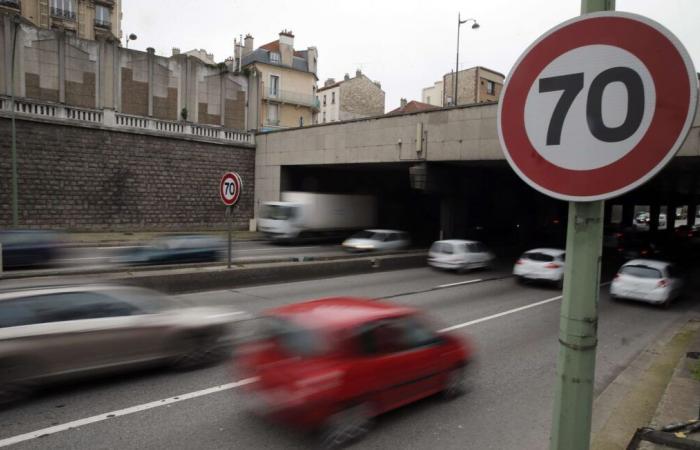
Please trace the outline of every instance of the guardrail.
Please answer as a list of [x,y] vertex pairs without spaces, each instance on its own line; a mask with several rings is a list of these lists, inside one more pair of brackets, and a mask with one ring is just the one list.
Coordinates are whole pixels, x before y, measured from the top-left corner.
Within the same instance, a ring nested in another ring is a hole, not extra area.
[[[185,136],[243,144],[254,145],[254,134],[243,131],[228,129],[221,127],[158,119],[149,117],[129,115],[106,109],[101,110],[68,106],[19,98],[14,101],[14,112],[19,115],[39,117],[51,119],[65,120],[73,122],[95,124],[110,128],[121,129],[147,130],[168,135]],[[0,112],[7,113],[12,113],[12,103],[9,97],[0,97]]]

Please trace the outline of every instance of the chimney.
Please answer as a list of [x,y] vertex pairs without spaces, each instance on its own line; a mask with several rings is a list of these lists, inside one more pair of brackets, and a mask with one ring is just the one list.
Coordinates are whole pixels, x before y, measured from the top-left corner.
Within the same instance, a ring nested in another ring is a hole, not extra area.
[[176,56],[181,54],[181,52],[180,48],[173,47],[172,50],[172,56]]
[[375,80],[374,82],[373,80],[373,84],[380,89],[381,89],[381,84],[380,82]]
[[361,77],[362,75],[362,73],[360,69],[358,68],[356,71],[356,77]]
[[336,82],[334,78],[329,78],[325,81],[324,86],[324,87],[329,86],[336,83],[334,82]]
[[280,56],[282,65],[292,66],[293,57],[294,53],[294,36],[292,32],[286,29],[279,32],[279,40]]
[[344,76],[344,80],[346,81],[350,80],[350,77],[348,73],[347,72]]
[[403,108],[407,106],[407,99],[405,98],[401,98],[400,103],[400,107]]
[[247,34],[244,39],[244,45],[243,56],[247,56],[249,54],[253,52],[254,40],[253,36],[249,34]]

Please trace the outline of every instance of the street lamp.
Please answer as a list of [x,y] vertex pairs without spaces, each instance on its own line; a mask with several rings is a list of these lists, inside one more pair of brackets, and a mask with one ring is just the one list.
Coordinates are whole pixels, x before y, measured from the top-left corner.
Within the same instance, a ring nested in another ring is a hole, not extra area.
[[132,33],[128,35],[126,41],[126,46],[127,50],[129,46],[129,41],[133,41],[137,39],[137,35],[136,35],[133,33]]
[[13,228],[17,228],[19,220],[18,213],[18,175],[17,160],[16,137],[16,124],[15,117],[16,113],[15,98],[15,66],[17,39],[17,34],[19,30],[21,21],[19,15],[13,15],[13,21],[14,27],[13,34],[11,58],[10,96],[11,98],[10,104],[11,110],[11,146],[12,198],[12,222]]
[[458,85],[459,63],[459,48],[460,38],[459,40],[460,32],[460,28],[462,24],[469,22],[473,22],[471,29],[478,29],[480,26],[476,20],[472,18],[463,20],[461,20],[461,13],[458,13],[458,24],[457,43],[456,62],[454,86],[453,97],[453,105],[457,106],[458,102]]

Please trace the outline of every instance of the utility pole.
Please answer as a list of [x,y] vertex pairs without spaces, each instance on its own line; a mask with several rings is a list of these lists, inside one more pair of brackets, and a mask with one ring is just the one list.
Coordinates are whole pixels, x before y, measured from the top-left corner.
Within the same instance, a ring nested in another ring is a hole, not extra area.
[[15,118],[16,114],[15,97],[15,66],[17,39],[17,34],[19,29],[20,23],[19,15],[13,15],[13,24],[14,28],[13,33],[11,60],[10,95],[11,99],[10,103],[11,111],[11,169],[12,173],[11,177],[12,191],[12,227],[17,228],[19,223],[18,204],[18,175],[17,160],[16,137],[16,125]]
[[458,84],[459,62],[459,54],[460,34],[460,30],[462,22],[461,19],[461,11],[458,15],[458,25],[456,55],[456,62],[454,78],[453,102],[453,105],[457,106],[457,94]]
[[[597,340],[598,306],[604,207],[604,200],[589,202],[569,202],[566,249],[566,261],[563,296],[561,309],[559,339],[560,345],[557,369],[555,399],[550,444],[550,450],[589,450],[590,440]],[[615,10],[615,0],[581,0],[581,15],[598,11]]]

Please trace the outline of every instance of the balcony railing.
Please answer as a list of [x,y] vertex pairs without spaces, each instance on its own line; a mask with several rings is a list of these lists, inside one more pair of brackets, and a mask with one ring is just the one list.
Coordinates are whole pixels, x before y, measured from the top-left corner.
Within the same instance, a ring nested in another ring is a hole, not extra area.
[[[240,144],[254,145],[255,141],[252,133],[220,127],[195,124],[184,122],[156,119],[149,117],[128,115],[109,110],[101,110],[72,107],[54,103],[42,102],[21,98],[14,101],[14,109],[18,117],[34,117],[78,124],[85,126],[92,124],[108,128],[138,130],[147,131],[153,133],[194,138],[202,138]],[[12,110],[12,101],[6,97],[0,97],[0,116],[7,117]]]
[[0,0],[0,6],[10,7],[12,8],[19,9],[21,8],[21,4],[19,0]]
[[268,100],[297,105],[320,109],[319,102],[314,95],[285,90],[278,90],[275,94],[265,90],[264,98]]
[[76,15],[75,11],[67,10],[55,7],[51,7],[51,16],[57,18],[65,20],[76,21]]
[[109,19],[105,19],[95,18],[95,26],[97,27],[111,29],[111,20]]

